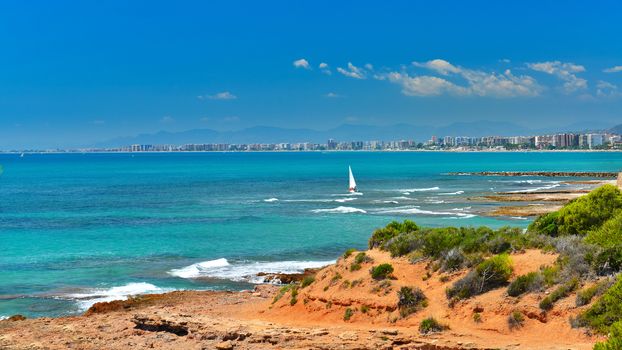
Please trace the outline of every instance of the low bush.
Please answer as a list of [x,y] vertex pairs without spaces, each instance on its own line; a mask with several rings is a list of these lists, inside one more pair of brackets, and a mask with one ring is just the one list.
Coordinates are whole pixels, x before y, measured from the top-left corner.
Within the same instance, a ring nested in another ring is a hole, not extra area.
[[467,257],[464,254],[461,249],[457,248],[453,248],[448,251],[442,254],[440,269],[442,271],[453,271],[461,269],[467,265],[468,263]]
[[514,329],[522,327],[524,323],[524,317],[522,313],[518,311],[513,311],[508,317],[508,324],[510,328],[510,329]]
[[446,325],[442,324],[432,317],[430,317],[421,321],[419,328],[419,332],[422,334],[426,334],[436,332],[441,332],[450,328]]
[[300,287],[303,288],[304,288],[312,284],[315,280],[315,276],[306,276],[302,279]]
[[519,276],[513,281],[512,281],[508,287],[508,295],[515,297],[528,292],[535,291],[541,289],[544,283],[544,279],[539,272],[531,272],[527,274]]
[[622,349],[622,322],[619,321],[612,324],[609,330],[608,340],[604,342],[595,343],[593,350],[617,350]]
[[427,305],[427,299],[425,295],[421,289],[417,287],[402,287],[398,292],[398,308],[402,317],[406,317],[411,314],[416,312]]
[[349,321],[352,316],[353,316],[354,312],[354,310],[348,307],[348,308],[345,309],[343,320],[345,321]]
[[474,314],[473,312],[473,321],[477,323],[481,323],[482,321],[482,317],[480,313],[479,312],[475,312]]
[[615,216],[608,220],[601,226],[589,232],[586,237],[586,241],[604,248],[609,248],[622,245],[622,210],[615,215]]
[[601,298],[597,301],[587,310],[579,316],[578,320],[581,325],[585,326],[589,326],[604,334],[609,333],[609,328],[615,323],[622,320],[622,278],[618,278],[617,282],[606,291]]
[[348,259],[356,250],[355,248],[351,248],[347,249],[343,254],[343,258],[345,259]]
[[447,297],[451,299],[465,299],[485,292],[503,285],[507,282],[512,272],[511,262],[507,254],[500,254],[492,257],[482,262],[476,268],[472,270],[463,278],[455,282],[451,287],[446,290]]
[[579,280],[576,278],[574,278],[560,286],[556,289],[550,294],[539,302],[539,307],[544,310],[550,310],[558,300],[568,296],[572,291],[576,290],[579,285]]
[[277,302],[288,292],[294,289],[298,289],[296,288],[298,287],[293,284],[289,284],[280,288],[279,290],[273,299],[272,304],[273,302],[273,304]]
[[360,311],[365,314],[369,311],[369,306],[365,305],[363,305],[360,307]]
[[383,228],[376,229],[369,240],[368,245],[370,249],[382,247],[385,243],[394,237],[401,233],[411,232],[418,231],[419,227],[413,222],[409,220],[405,220],[401,223],[396,221],[393,221]]
[[607,184],[594,190],[587,195],[575,199],[556,212],[547,214],[537,219],[529,226],[529,230],[553,236],[564,235],[584,235],[590,231],[597,229],[608,220],[617,215],[622,207],[622,193],[616,186]]
[[595,255],[592,261],[592,268],[596,274],[601,275],[610,275],[618,272],[622,270],[622,244],[614,246],[609,246],[598,251]]
[[576,306],[583,306],[589,304],[595,296],[601,295],[613,284],[613,280],[608,278],[598,282],[591,286],[583,289],[578,292],[576,298]]
[[293,286],[291,289],[291,292],[290,305],[294,306],[297,302],[298,291],[298,287],[297,286]]
[[394,269],[392,265],[387,263],[384,263],[377,266],[371,268],[370,273],[372,277],[373,278],[377,280],[385,279],[387,278],[393,273]]

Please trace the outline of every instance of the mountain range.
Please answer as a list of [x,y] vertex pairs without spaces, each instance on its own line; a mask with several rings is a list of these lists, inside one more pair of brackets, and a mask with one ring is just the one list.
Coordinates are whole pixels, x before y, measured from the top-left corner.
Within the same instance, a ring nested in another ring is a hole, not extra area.
[[116,147],[134,144],[171,144],[175,145],[197,143],[260,143],[303,142],[324,143],[330,138],[341,141],[384,140],[384,141],[405,139],[423,142],[433,135],[440,136],[468,136],[472,137],[534,135],[561,132],[572,132],[608,130],[615,131],[622,134],[622,124],[611,128],[609,124],[589,122],[571,124],[562,127],[533,129],[521,126],[510,122],[478,121],[474,122],[459,122],[439,127],[424,125],[398,124],[386,126],[380,126],[353,124],[344,124],[334,128],[323,131],[303,128],[292,129],[268,126],[257,126],[234,131],[219,131],[211,129],[195,129],[177,132],[161,131],[155,133],[116,138],[95,144],[94,147]]

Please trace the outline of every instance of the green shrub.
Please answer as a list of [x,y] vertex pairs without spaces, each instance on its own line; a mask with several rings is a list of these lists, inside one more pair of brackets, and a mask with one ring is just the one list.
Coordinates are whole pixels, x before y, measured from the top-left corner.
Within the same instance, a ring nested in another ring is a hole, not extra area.
[[617,350],[622,349],[622,322],[619,321],[612,324],[609,330],[608,338],[606,342],[600,342],[595,344],[594,350]]
[[592,262],[592,267],[595,272],[600,275],[608,275],[619,272],[622,268],[622,243],[621,245],[611,246],[605,248],[597,252],[594,257]]
[[298,287],[297,286],[293,286],[291,289],[291,292],[290,305],[294,306],[297,302],[298,291]]
[[602,297],[597,301],[587,310],[579,316],[579,320],[582,325],[589,326],[604,334],[609,333],[609,327],[616,322],[622,321],[622,278],[618,278],[616,283],[604,293]]
[[622,211],[619,211],[615,216],[608,220],[601,226],[589,232],[586,237],[586,241],[604,248],[609,248],[622,245]]
[[519,328],[523,326],[524,322],[524,317],[522,313],[518,311],[513,311],[508,317],[508,324],[511,330],[512,329]]
[[294,288],[298,289],[297,288],[296,286],[292,284],[288,284],[280,288],[276,295],[275,296],[272,302],[273,304],[280,300],[286,293],[294,289]]
[[583,306],[589,304],[595,296],[602,295],[612,284],[612,280],[608,278],[598,282],[591,286],[583,289],[578,292],[576,298],[576,306]]
[[492,257],[479,264],[476,268],[472,270],[463,278],[455,282],[451,287],[446,290],[447,298],[465,299],[485,292],[503,285],[507,282],[511,275],[513,269],[508,254],[501,254]]
[[559,265],[554,265],[552,266],[547,266],[542,268],[540,272],[543,278],[543,283],[544,281],[545,286],[550,287],[556,284],[558,279],[559,271]]
[[479,312],[475,312],[474,314],[473,312],[473,318],[474,322],[479,323],[483,322],[482,321],[482,317],[480,313]]
[[411,232],[418,231],[418,226],[413,222],[409,220],[405,220],[401,223],[396,221],[393,221],[383,228],[378,229],[374,231],[368,243],[370,249],[382,247],[385,243],[394,237],[401,233]]
[[616,186],[607,184],[594,190],[587,195],[578,198],[572,201],[563,207],[556,213],[550,213],[539,218],[530,225],[529,230],[554,236],[561,235],[586,235],[589,231],[597,229],[607,221],[616,215],[622,207],[622,193]]
[[419,332],[422,334],[426,334],[436,332],[441,332],[450,328],[446,325],[442,324],[432,317],[430,317],[421,321],[419,328]]
[[348,308],[345,309],[343,320],[345,321],[349,321],[352,316],[353,316],[354,312],[354,310],[348,307]]
[[359,264],[371,262],[374,260],[372,258],[367,256],[365,252],[359,252],[355,257],[354,262]]
[[550,310],[554,305],[554,303],[563,298],[568,296],[572,291],[576,290],[579,285],[579,280],[576,278],[574,278],[560,286],[556,289],[550,294],[540,301],[539,307],[544,310]]
[[306,276],[302,279],[301,284],[301,288],[304,288],[308,286],[314,282],[315,280],[315,276]]
[[370,273],[372,277],[373,278],[377,280],[385,279],[387,278],[393,273],[394,269],[392,265],[387,263],[384,263],[377,266],[371,268]]
[[355,248],[350,248],[348,249],[344,252],[343,257],[345,259],[349,258],[356,250]]
[[440,266],[441,271],[453,271],[458,270],[464,267],[467,263],[467,258],[464,254],[461,249],[457,248],[452,248],[446,252],[442,255],[441,264],[441,268]]
[[539,272],[531,272],[527,274],[519,276],[513,281],[512,281],[508,287],[508,295],[515,297],[519,296],[522,294],[542,288],[544,283],[544,279]]
[[360,307],[360,311],[365,314],[369,311],[369,306],[365,305],[363,305]]
[[398,308],[402,317],[406,317],[411,314],[426,306],[427,306],[427,299],[425,295],[421,289],[417,287],[402,287],[398,292]]

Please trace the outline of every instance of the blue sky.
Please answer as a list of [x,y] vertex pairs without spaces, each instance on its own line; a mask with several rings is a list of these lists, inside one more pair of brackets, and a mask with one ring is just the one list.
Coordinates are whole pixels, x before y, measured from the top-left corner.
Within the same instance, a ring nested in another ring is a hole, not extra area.
[[232,130],[258,125],[326,129],[345,123],[382,125],[400,123],[442,125],[458,121],[492,120],[544,126],[582,122],[622,124],[622,23],[620,2],[488,1],[393,2],[199,1],[170,2],[150,1],[4,1],[0,5],[0,148],[80,145],[116,137],[161,130],[176,131],[197,128]]

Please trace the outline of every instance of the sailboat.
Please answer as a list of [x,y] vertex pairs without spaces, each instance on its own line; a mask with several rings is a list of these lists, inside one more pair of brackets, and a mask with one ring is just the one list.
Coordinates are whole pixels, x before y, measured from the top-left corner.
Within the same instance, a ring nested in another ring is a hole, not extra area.
[[349,192],[352,193],[353,193],[357,192],[357,188],[355,180],[350,166],[349,167]]

